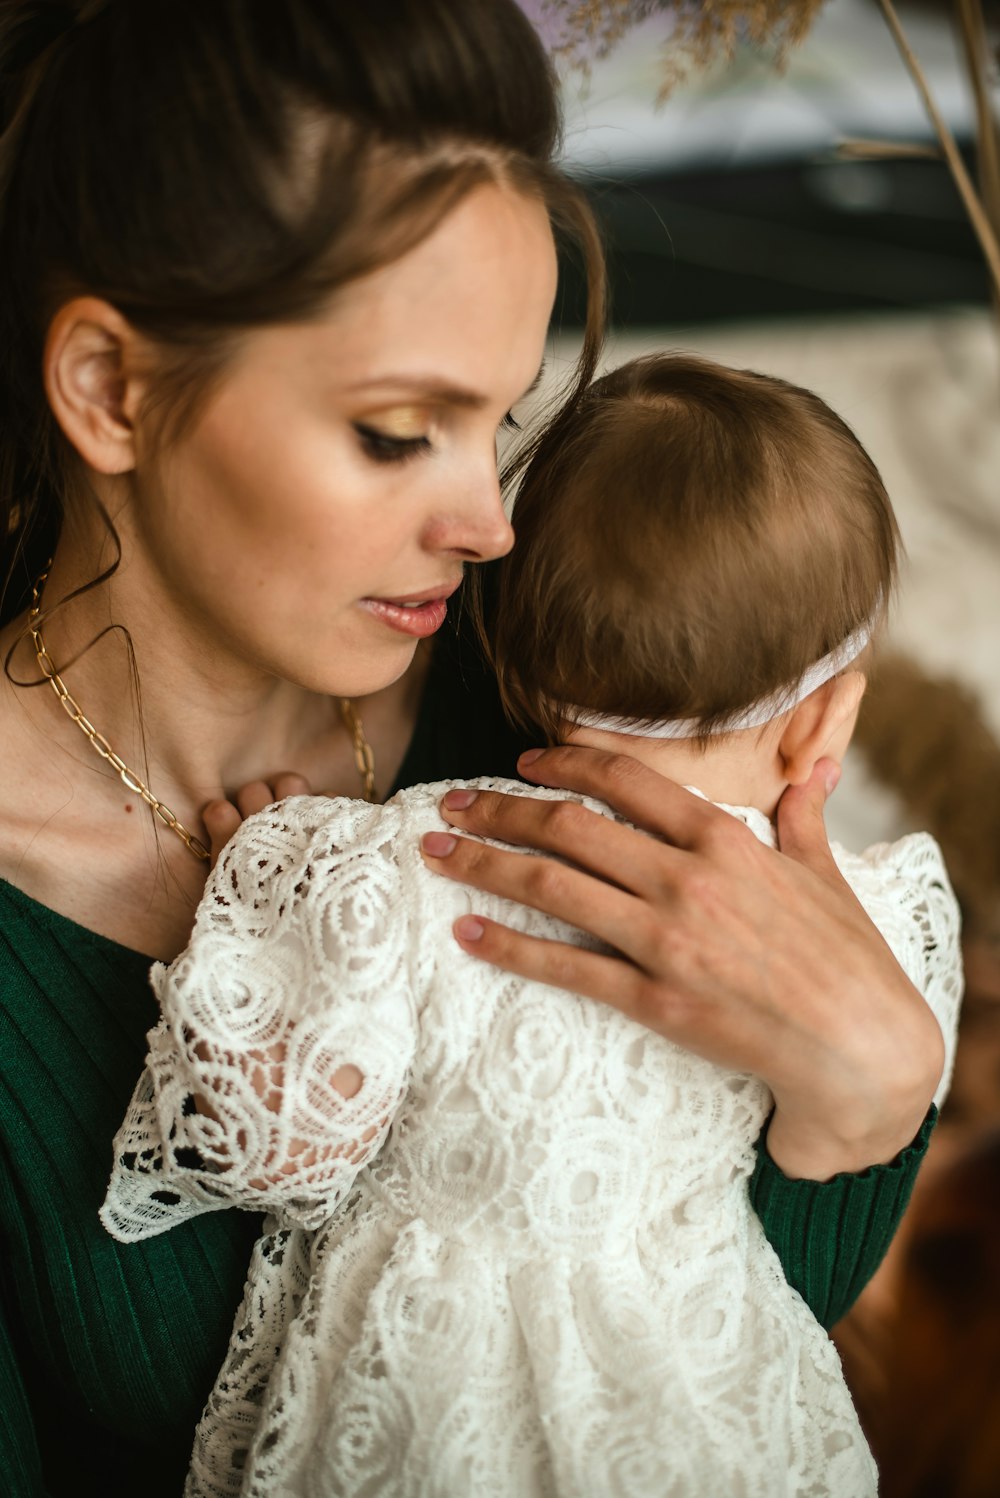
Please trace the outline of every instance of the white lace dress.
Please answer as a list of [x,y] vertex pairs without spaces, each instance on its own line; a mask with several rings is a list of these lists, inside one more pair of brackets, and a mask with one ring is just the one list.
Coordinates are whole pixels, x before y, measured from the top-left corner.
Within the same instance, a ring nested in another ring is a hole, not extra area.
[[[209,881],[188,950],[153,974],[162,1009],[145,1072],[115,1145],[116,1164],[102,1218],[117,1238],[135,1239],[231,1203],[273,1215],[256,1249],[229,1351],[196,1436],[187,1494],[319,1498],[580,1498],[856,1498],[876,1492],[876,1475],[831,1341],[787,1282],[747,1199],[755,1142],[771,1104],[764,1084],[688,1054],[604,1006],[495,970],[462,954],[450,927],[469,908],[537,935],[584,940],[553,919],[433,876],[421,864],[418,836],[443,826],[435,805],[451,783],[406,790],[384,807],[306,797],[283,802],[246,822]],[[957,913],[935,842],[921,835],[839,860],[855,889],[939,1017],[952,1053],[959,989]],[[492,780],[471,783],[541,797],[557,794]],[[759,812],[739,813],[763,838],[771,832]]]

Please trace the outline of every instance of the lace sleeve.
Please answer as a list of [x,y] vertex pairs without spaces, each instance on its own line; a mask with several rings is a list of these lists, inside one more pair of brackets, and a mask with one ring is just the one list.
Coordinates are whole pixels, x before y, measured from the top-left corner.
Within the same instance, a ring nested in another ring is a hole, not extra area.
[[274,1213],[280,1224],[315,1227],[328,1218],[359,1172],[381,1147],[404,1093],[416,1041],[416,1009],[408,971],[408,916],[394,850],[400,813],[355,802],[295,797],[245,822],[209,880],[188,948],[169,966],[153,969],[162,1018],[151,1034],[147,1066],[115,1142],[113,1174],[101,1218],[114,1235],[126,1241],[163,1231],[179,1220],[230,1205]]
[[856,891],[914,985],[919,989],[938,1020],[945,1046],[945,1065],[934,1100],[939,1109],[948,1092],[954,1063],[963,980],[960,938],[960,913],[937,842],[925,832],[904,837],[895,843],[874,845],[861,856],[872,878],[855,884]]

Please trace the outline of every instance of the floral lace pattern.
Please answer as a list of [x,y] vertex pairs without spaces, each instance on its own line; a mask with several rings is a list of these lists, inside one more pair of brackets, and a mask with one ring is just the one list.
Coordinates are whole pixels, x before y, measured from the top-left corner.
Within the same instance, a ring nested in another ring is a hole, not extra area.
[[[582,943],[581,934],[544,915],[433,877],[419,859],[419,835],[443,826],[436,809],[445,784],[406,790],[385,807],[304,797],[278,804],[245,823],[210,879],[188,949],[168,968],[153,969],[163,1019],[151,1035],[150,1061],[119,1134],[103,1220],[116,1237],[134,1239],[227,1204],[271,1213],[270,1232],[258,1243],[227,1357],[196,1435],[187,1498],[391,1495],[395,1498],[542,1498],[547,1495],[695,1498],[724,1493],[756,1498],[874,1495],[877,1477],[831,1342],[787,1282],[749,1204],[746,1186],[771,1097],[759,1079],[718,1068],[654,1036],[614,1011],[475,962],[457,948],[450,927],[469,908],[533,934]],[[957,914],[935,843],[920,836],[839,863],[938,1016],[952,1049],[958,999]],[[556,793],[485,780],[471,783],[554,799]],[[759,836],[770,836],[765,818],[736,809]]]

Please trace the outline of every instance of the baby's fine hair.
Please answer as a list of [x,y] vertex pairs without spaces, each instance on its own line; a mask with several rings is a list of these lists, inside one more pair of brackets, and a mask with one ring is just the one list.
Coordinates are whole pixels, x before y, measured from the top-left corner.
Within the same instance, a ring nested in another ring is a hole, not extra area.
[[817,395],[773,376],[721,366],[693,355],[667,353],[638,358],[594,381],[577,407],[538,441],[513,507],[516,545],[501,565],[492,650],[505,706],[514,720],[558,738],[562,703],[608,715],[647,719],[696,718],[707,734],[743,707],[797,683],[807,669],[867,621],[882,616],[895,583],[901,540],[880,474],[851,430]]

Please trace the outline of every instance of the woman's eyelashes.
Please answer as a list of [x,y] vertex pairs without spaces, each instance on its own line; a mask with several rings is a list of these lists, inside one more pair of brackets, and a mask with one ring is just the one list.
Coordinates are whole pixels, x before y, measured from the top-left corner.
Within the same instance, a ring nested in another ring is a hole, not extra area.
[[431,439],[425,434],[417,436],[403,436],[391,434],[361,422],[354,422],[354,429],[358,436],[363,450],[368,457],[377,463],[401,463],[431,450]]
[[[367,456],[377,463],[399,463],[432,450],[433,444],[427,431],[416,431],[412,417],[395,430],[391,431],[367,422],[355,421],[353,427]],[[520,432],[522,428],[509,410],[500,421],[499,428],[507,431]]]

